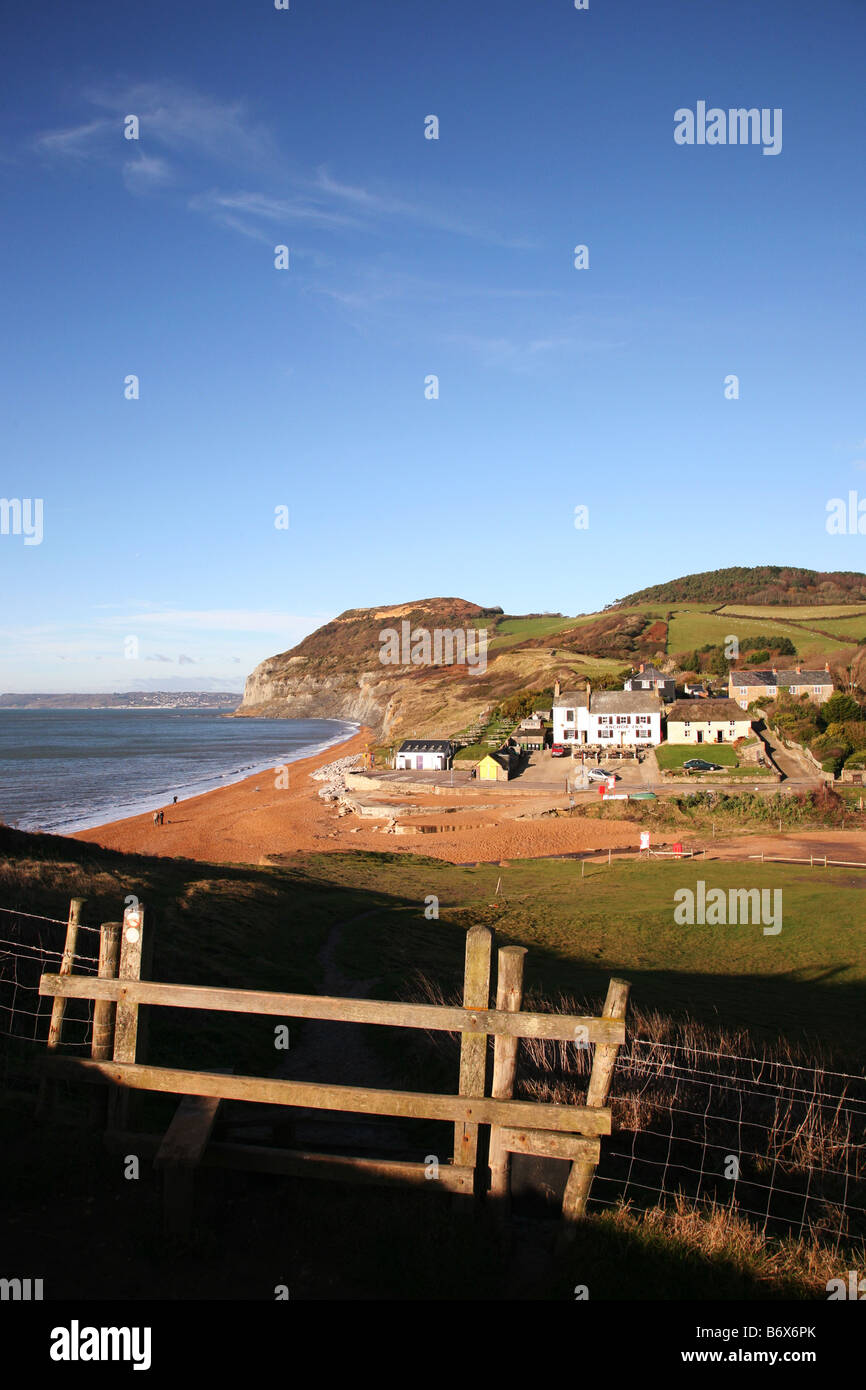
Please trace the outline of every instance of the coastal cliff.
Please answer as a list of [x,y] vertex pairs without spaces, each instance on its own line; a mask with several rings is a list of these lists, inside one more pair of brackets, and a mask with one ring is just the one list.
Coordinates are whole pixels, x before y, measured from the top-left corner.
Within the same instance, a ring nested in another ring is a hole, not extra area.
[[380,659],[388,633],[413,632],[460,631],[469,635],[470,645],[488,613],[501,614],[457,598],[438,598],[380,608],[348,610],[313,633],[290,651],[266,659],[249,675],[237,716],[344,718],[367,724],[384,738],[415,733],[445,737],[488,704],[485,671],[455,662],[437,666],[413,664],[405,650],[387,664]]

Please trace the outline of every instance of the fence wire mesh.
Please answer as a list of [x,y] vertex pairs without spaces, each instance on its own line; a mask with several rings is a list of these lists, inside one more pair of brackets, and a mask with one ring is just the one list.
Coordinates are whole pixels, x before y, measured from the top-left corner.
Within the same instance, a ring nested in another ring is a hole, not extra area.
[[[56,973],[59,969],[65,941],[67,922],[3,907],[0,922],[0,1053],[4,1085],[31,1077],[33,1062],[47,1043],[53,1000],[39,995],[39,981],[42,973]],[[92,1001],[71,999],[66,1001],[62,1047],[82,1054],[90,1049],[90,1029],[92,1017]],[[79,926],[79,943],[84,948],[75,954],[72,969],[77,974],[97,974],[98,957],[88,953],[98,942],[99,928]],[[82,940],[81,931],[89,933]]]

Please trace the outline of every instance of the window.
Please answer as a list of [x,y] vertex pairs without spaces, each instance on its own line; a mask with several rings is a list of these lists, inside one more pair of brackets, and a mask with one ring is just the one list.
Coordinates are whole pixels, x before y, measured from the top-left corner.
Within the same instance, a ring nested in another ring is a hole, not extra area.
[[741,696],[746,696],[747,694],[747,689],[744,687],[740,687],[740,688],[739,692]]
[[573,723],[574,719],[574,709],[569,709],[571,710],[566,710],[565,715],[566,722]]
[[616,721],[618,725],[625,725],[630,723],[630,716],[617,716]]
[[813,686],[813,693],[818,694],[822,692],[823,687],[819,686]]

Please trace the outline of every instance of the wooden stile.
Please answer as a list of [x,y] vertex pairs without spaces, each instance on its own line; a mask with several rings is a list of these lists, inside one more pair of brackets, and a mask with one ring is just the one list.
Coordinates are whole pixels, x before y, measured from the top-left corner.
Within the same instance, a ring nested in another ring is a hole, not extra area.
[[[73,921],[72,909],[61,971],[41,976],[39,993],[54,1000],[45,1075],[108,1084],[111,1103],[106,1141],[113,1150],[151,1154],[164,1178],[168,1229],[185,1236],[189,1231],[193,1173],[201,1164],[366,1183],[429,1184],[429,1189],[471,1195],[477,1186],[481,1126],[490,1126],[490,1192],[503,1214],[508,1208],[510,1154],[519,1153],[557,1158],[572,1164],[563,1205],[564,1220],[572,1222],[583,1213],[600,1149],[600,1137],[611,1132],[611,1111],[606,1105],[619,1046],[624,1040],[628,982],[611,980],[602,1018],[522,1011],[525,948],[513,945],[499,950],[495,1009],[490,1007],[492,932],[480,926],[467,931],[463,1007],[177,985],[140,979],[150,940],[144,936],[144,908],[127,908],[123,923],[105,923],[101,931],[98,978],[71,974],[80,905]],[[150,1066],[140,1057],[148,1006],[315,1018],[460,1033],[459,1093],[444,1095]],[[455,1135],[454,1162],[438,1167],[434,1182],[425,1162],[353,1157],[211,1142],[219,1103],[223,1098],[290,1107],[452,1122]],[[551,1104],[513,1099],[520,1037],[572,1041],[577,1035],[596,1046],[585,1106]],[[130,1095],[142,1089],[184,1097],[164,1137],[129,1134],[127,1122]],[[56,1055],[67,998],[93,999],[92,1060]],[[487,1092],[488,1036],[494,1036],[492,1086]]]

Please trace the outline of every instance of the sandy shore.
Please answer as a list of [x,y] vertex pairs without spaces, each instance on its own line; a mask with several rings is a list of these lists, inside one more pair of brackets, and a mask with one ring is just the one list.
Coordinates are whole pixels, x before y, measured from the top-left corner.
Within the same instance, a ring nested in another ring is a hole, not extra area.
[[[502,790],[492,808],[489,792],[474,786],[460,796],[460,811],[445,810],[424,820],[443,825],[437,833],[396,835],[385,831],[386,819],[376,820],[352,814],[340,816],[335,804],[324,802],[318,794],[324,783],[312,780],[309,773],[346,755],[364,751],[373,741],[372,731],[365,727],[348,740],[289,765],[289,786],[278,788],[272,770],[166,807],[164,826],[154,826],[151,812],[76,833],[74,837],[120,851],[187,858],[214,863],[262,863],[285,854],[356,850],[415,854],[461,863],[529,858],[607,849],[638,849],[640,827],[635,824],[579,818],[530,818],[524,813],[541,810],[545,801]],[[714,840],[696,833],[680,833],[685,844],[705,848],[710,858],[741,858],[762,853],[807,858],[812,854],[866,862],[866,836],[861,832],[817,830],[770,834],[725,835]],[[414,804],[438,809],[438,798],[421,794],[412,798]],[[661,834],[666,841],[679,838],[672,828]]]
[[503,803],[502,810],[476,810],[467,817],[473,828],[430,835],[397,836],[383,832],[385,822],[352,816],[339,817],[335,806],[317,795],[324,783],[310,779],[309,773],[346,755],[363,751],[372,741],[372,731],[364,727],[351,738],[320,753],[289,765],[289,787],[276,788],[274,773],[269,771],[166,807],[163,827],[154,826],[151,812],[75,833],[75,838],[125,852],[190,858],[206,862],[259,863],[271,856],[301,852],[368,850],[418,854],[459,862],[542,856],[598,848],[636,846],[637,828],[612,822],[569,820],[514,820],[512,808]]

